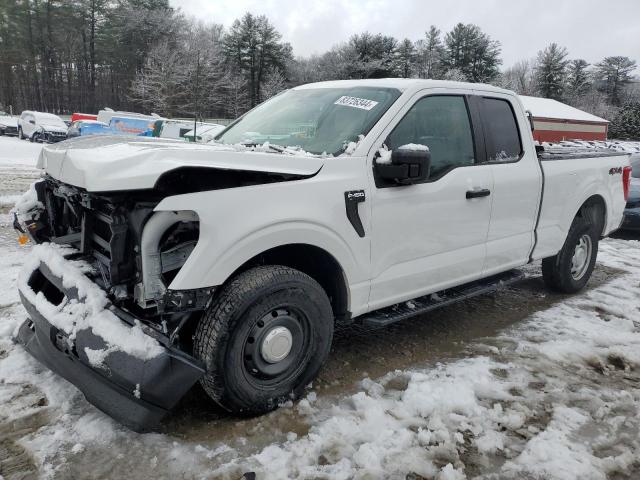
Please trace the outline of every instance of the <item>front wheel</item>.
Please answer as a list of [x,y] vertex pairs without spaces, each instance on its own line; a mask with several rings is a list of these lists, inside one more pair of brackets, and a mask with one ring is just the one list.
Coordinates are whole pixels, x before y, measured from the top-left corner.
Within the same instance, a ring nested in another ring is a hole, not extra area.
[[224,287],[199,324],[194,337],[194,354],[206,364],[206,373],[200,382],[208,395],[226,410],[241,414],[259,414],[272,410],[285,401],[299,397],[306,386],[316,377],[330,350],[333,332],[333,317],[331,305],[325,291],[314,279],[299,271],[283,266],[261,266],[242,272]]
[[542,272],[544,281],[551,289],[565,293],[575,293],[581,290],[587,283],[594,269],[598,248],[598,234],[594,225],[584,218],[577,217],[572,224],[562,249],[557,255],[542,260]]

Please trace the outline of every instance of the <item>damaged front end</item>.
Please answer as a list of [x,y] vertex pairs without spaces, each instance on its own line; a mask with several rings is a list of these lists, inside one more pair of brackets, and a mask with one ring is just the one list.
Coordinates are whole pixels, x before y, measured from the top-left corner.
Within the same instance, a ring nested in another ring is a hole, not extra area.
[[[191,329],[211,300],[214,289],[172,290],[168,287],[197,244],[199,232],[198,218],[194,212],[153,212],[163,195],[153,190],[106,193],[93,193],[58,181],[48,176],[34,185],[31,198],[18,203],[13,225],[37,244],[51,243],[35,247],[20,284],[20,295],[30,317],[20,328],[19,339],[34,357],[76,385],[94,405],[135,430],[149,430],[170,410],[204,373],[204,365],[191,355]],[[158,346],[152,356],[136,354],[129,343],[142,333]],[[120,335],[116,337],[108,333],[109,325],[117,325]],[[74,273],[71,264],[80,265]],[[86,282],[78,276],[78,268]],[[73,314],[78,318],[68,322]]]

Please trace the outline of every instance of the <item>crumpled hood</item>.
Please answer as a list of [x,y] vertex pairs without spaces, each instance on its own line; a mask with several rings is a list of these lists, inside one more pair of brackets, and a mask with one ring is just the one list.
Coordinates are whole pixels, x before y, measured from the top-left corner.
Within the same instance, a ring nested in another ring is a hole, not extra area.
[[300,155],[288,155],[277,153],[254,152],[242,147],[219,145],[196,144],[179,141],[140,137],[126,138],[119,136],[90,136],[73,138],[58,144],[44,146],[36,165],[58,180],[94,192],[133,190],[153,188],[158,178],[165,172],[182,167],[205,167],[229,170],[239,170],[299,175],[313,175],[319,171],[324,162],[322,158]]

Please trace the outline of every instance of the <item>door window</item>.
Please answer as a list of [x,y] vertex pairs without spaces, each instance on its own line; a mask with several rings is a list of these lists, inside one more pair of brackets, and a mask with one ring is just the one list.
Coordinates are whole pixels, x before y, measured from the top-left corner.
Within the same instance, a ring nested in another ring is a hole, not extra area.
[[507,100],[494,98],[484,98],[482,102],[483,120],[483,125],[487,139],[487,160],[490,162],[506,162],[517,161],[520,157],[522,153],[522,149],[519,131],[514,113],[510,103]]
[[418,100],[398,124],[389,136],[385,143],[389,150],[393,150],[409,144],[416,144],[428,146],[431,156],[431,167],[430,180],[437,179],[456,167],[469,166],[475,162],[473,135],[466,102],[464,96],[444,95],[442,96],[429,96]]

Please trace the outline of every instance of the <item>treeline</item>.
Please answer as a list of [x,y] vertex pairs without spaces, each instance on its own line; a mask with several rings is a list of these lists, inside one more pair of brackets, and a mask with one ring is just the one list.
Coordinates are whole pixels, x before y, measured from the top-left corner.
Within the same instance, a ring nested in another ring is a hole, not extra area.
[[63,113],[78,111],[94,112],[103,107],[154,112],[168,116],[235,117],[285,88],[307,82],[336,79],[395,77],[428,78],[493,83],[525,94],[555,98],[609,119],[615,119],[623,105],[638,102],[638,91],[632,77],[636,64],[634,60],[621,56],[609,56],[592,66],[582,59],[572,59],[565,48],[552,42],[533,59],[525,59],[502,71],[501,45],[474,24],[458,24],[450,32],[442,32],[435,26],[428,27],[422,39],[399,39],[382,34],[359,33],[321,55],[294,58],[291,47],[266,17],[246,14],[226,30],[221,24],[196,20],[171,7],[167,0],[0,0],[0,108],[11,105],[15,112],[27,108]]

